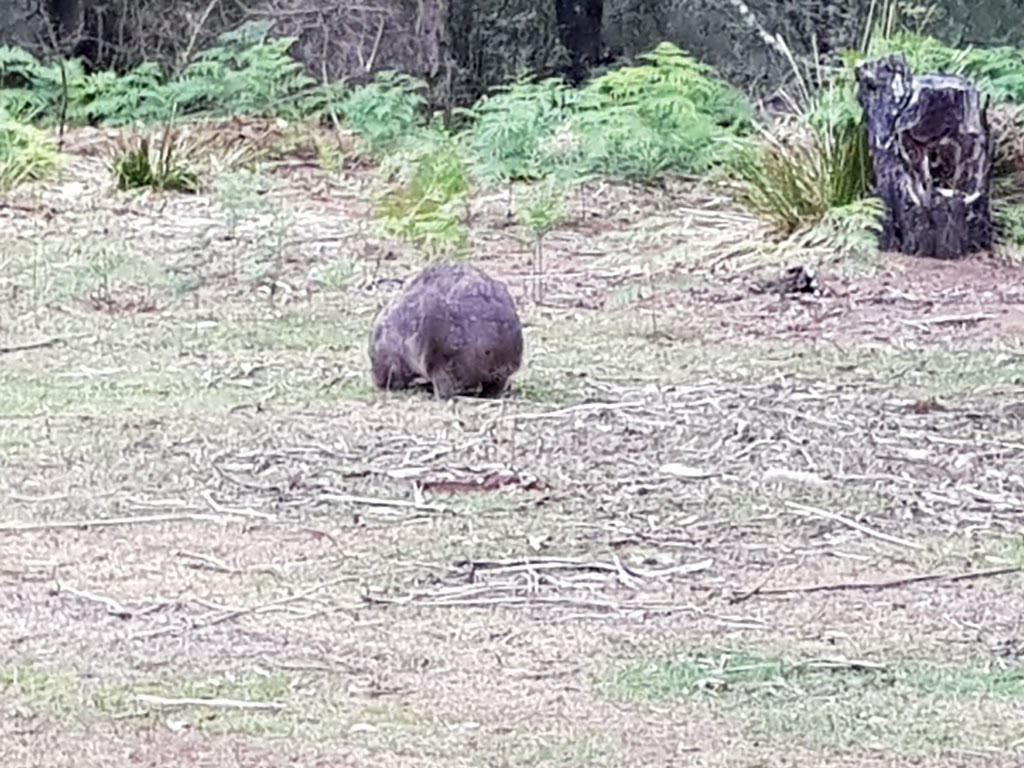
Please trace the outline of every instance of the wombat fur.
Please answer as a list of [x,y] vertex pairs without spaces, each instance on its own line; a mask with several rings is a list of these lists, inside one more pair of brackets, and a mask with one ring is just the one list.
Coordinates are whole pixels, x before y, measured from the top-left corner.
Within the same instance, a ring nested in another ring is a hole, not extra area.
[[460,264],[428,266],[388,305],[377,314],[371,336],[370,355],[374,385],[380,389],[396,390],[409,388],[423,380],[429,381],[436,397],[444,399],[461,394],[499,396],[505,389],[509,378],[521,365],[524,343],[521,325],[514,302],[506,286],[475,267]]

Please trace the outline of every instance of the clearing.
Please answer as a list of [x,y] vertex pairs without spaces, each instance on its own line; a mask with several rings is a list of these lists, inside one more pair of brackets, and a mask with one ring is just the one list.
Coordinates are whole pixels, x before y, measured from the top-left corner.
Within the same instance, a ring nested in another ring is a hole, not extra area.
[[298,158],[276,167],[264,192],[250,179],[207,195],[125,194],[113,190],[100,134],[84,129],[71,134],[71,162],[59,182],[23,188],[0,204],[0,499],[0,763],[11,766],[668,766],[1011,766],[1024,761],[1024,400],[1024,279],[1007,259],[940,264],[886,255],[879,264],[820,274],[821,295],[752,293],[757,278],[778,273],[738,254],[762,233],[748,216],[699,187],[642,191],[594,183],[577,201],[574,219],[545,240],[544,302],[532,301],[530,250],[508,221],[502,193],[474,202],[474,261],[510,285],[527,326],[527,361],[505,400],[437,402],[421,394],[381,394],[370,389],[365,341],[375,312],[424,262],[374,233],[365,174],[330,175]]

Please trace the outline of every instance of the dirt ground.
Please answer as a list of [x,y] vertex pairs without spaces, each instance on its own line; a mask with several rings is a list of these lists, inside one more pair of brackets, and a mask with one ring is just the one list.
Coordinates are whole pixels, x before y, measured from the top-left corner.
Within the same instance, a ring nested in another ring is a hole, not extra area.
[[58,181],[26,187],[0,201],[0,496],[0,761],[9,766],[857,766],[1013,766],[1024,760],[1024,546],[1024,283],[1018,253],[945,264],[884,254],[876,265],[818,267],[815,293],[784,294],[751,290],[793,263],[757,266],[744,245],[764,240],[759,225],[716,194],[692,185],[655,191],[594,184],[573,200],[571,220],[544,240],[544,274],[534,275],[531,246],[508,218],[503,193],[478,198],[473,207],[474,262],[508,282],[524,319],[528,358],[504,400],[438,402],[423,394],[379,394],[370,387],[365,344],[375,311],[424,263],[408,247],[381,237],[371,219],[372,173],[331,174],[298,157],[254,178],[192,196],[120,193],[112,188],[101,139],[87,131],[71,135],[71,162]]

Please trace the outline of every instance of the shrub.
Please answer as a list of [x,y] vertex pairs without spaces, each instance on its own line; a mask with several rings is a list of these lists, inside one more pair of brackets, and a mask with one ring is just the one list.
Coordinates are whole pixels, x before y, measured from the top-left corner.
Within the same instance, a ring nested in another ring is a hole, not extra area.
[[444,252],[465,253],[469,246],[469,237],[465,222],[470,189],[468,168],[457,140],[443,131],[430,131],[409,147],[395,161],[404,164],[398,171],[399,181],[395,186],[377,198],[374,207],[386,234],[408,240],[416,247],[431,256]]

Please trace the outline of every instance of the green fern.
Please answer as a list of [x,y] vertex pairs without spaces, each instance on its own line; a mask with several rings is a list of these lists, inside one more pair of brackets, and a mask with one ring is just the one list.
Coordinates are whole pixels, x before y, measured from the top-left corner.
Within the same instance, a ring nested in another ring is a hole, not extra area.
[[642,65],[616,69],[600,76],[587,89],[604,97],[616,104],[634,106],[650,121],[669,124],[692,118],[694,111],[710,119],[717,126],[734,128],[740,131],[750,130],[753,124],[753,113],[748,100],[740,91],[715,78],[710,67],[697,61],[672,43],[662,42],[651,51],[638,57]]
[[362,149],[375,156],[396,148],[400,140],[413,134],[423,123],[423,114],[426,101],[423,94],[427,86],[421,81],[404,74],[393,71],[384,71],[377,74],[373,81],[349,93],[339,102],[339,108],[347,124],[360,135]]
[[539,179],[562,170],[573,171],[575,164],[573,144],[559,144],[555,136],[566,126],[577,95],[561,79],[551,78],[535,83],[523,77],[479,100],[466,114],[471,121],[468,131],[468,144],[473,155],[476,174],[486,183]]
[[[38,122],[53,118],[58,114],[63,95],[63,84],[60,64],[45,64],[23,50],[3,45],[0,49],[0,108],[15,119],[27,122]],[[81,65],[76,61],[68,61],[64,67],[69,84],[80,82],[84,75]]]
[[457,140],[444,133],[430,133],[402,153],[401,159],[406,165],[400,175],[406,177],[376,200],[375,209],[386,234],[405,239],[424,252],[432,256],[442,252],[466,253],[469,245],[469,235],[465,222],[470,191],[469,169]]
[[66,120],[70,124],[92,123],[111,125],[162,123],[173,114],[212,117],[229,117],[243,115],[297,119],[337,112],[344,95],[341,84],[321,84],[305,73],[303,65],[287,53],[295,42],[293,37],[268,38],[269,22],[251,22],[219,37],[215,45],[201,53],[177,78],[169,78],[158,64],[146,61],[123,75],[107,71],[86,74],[79,60],[66,60],[62,74],[60,63],[44,63],[22,50],[8,47],[0,47],[0,106],[20,119],[52,125],[61,117],[65,82],[67,86]]
[[69,107],[68,120],[72,123],[100,123],[115,126],[137,122],[144,123],[159,122],[168,119],[174,110],[162,83],[163,74],[159,65],[147,61],[122,75],[107,71],[101,71],[69,82]]
[[745,97],[730,86],[711,77],[711,70],[670,43],[661,43],[650,53],[640,57],[642,64],[614,70],[592,81],[583,91],[574,123],[587,150],[581,162],[586,171],[649,182],[668,173],[699,173],[707,171],[723,159],[724,138],[747,134],[753,128],[753,111]]
[[178,78],[165,86],[166,99],[185,112],[201,112],[220,116],[259,115],[271,117],[297,117],[300,111],[295,107],[295,97],[316,87],[316,81],[305,73],[302,64],[288,55],[288,51],[297,39],[293,37],[267,38],[271,22],[250,22],[238,29],[220,36],[215,46],[200,53]]

